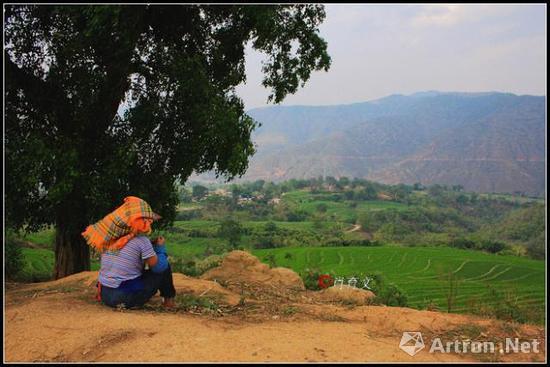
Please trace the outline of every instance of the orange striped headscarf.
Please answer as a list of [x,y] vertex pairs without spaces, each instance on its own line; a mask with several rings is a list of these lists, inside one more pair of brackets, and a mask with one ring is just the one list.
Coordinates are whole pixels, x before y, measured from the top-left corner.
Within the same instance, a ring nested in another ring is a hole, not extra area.
[[107,250],[119,250],[124,247],[129,240],[140,234],[150,234],[151,230],[151,224],[156,217],[148,203],[137,197],[129,196],[124,199],[124,203],[115,210],[96,223],[88,226],[82,234],[89,246],[93,247],[100,252]]

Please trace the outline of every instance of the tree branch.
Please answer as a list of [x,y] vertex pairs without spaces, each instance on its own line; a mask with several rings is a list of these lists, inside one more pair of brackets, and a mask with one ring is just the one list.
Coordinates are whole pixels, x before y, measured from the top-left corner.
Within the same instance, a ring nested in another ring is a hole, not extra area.
[[63,90],[50,82],[44,81],[19,67],[14,63],[5,51],[5,75],[8,83],[12,79],[16,88],[21,88],[25,93],[31,103],[37,107],[41,112],[57,112],[62,111],[65,115],[68,111],[68,107],[70,104]]

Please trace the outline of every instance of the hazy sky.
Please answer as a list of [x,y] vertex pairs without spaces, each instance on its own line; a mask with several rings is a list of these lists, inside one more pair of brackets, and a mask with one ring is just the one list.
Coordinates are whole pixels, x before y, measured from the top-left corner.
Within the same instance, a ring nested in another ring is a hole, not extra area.
[[[328,43],[328,51],[332,58],[332,65],[328,72],[314,72],[306,86],[284,100],[282,105],[323,105],[359,102],[378,98],[397,93],[406,94],[427,90],[450,91],[496,91],[540,95],[546,95],[546,4],[520,5],[509,4],[499,5],[490,4],[482,5],[408,5],[330,4],[325,6],[327,16],[320,28],[321,35]],[[261,86],[261,62],[264,56],[248,47],[246,60],[247,84],[238,87],[237,92],[243,99],[247,109],[265,106],[269,91]]]

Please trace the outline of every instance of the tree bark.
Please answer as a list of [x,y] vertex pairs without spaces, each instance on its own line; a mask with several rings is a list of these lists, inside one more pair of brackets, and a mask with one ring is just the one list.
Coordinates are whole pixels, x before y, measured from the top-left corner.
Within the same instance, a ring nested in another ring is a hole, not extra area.
[[78,226],[67,226],[62,223],[58,223],[56,228],[55,247],[55,279],[59,279],[78,272],[90,270],[90,254],[89,247],[80,233],[86,228],[78,228]]

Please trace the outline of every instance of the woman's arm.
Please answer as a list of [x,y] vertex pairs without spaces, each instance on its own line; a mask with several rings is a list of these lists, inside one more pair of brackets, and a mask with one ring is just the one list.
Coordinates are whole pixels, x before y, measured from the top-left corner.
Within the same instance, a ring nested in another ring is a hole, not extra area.
[[156,255],[153,256],[148,258],[144,260],[145,262],[149,267],[151,270],[156,264],[157,266],[158,260],[158,256]]

